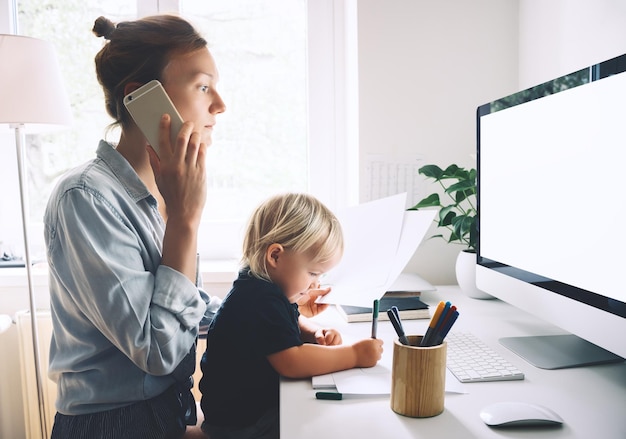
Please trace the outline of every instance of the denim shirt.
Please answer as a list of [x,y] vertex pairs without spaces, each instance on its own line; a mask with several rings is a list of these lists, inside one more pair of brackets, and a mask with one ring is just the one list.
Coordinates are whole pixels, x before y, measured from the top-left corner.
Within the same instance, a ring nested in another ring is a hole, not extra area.
[[157,208],[157,203],[129,163],[108,143],[101,141],[97,150],[97,158],[67,173],[52,192],[44,216],[44,233],[47,248],[53,334],[50,348],[49,377],[57,383],[57,411],[69,415],[92,413],[117,408],[157,396],[174,383],[175,369],[191,349],[198,334],[199,322],[206,316],[210,319],[220,305],[219,298],[208,299],[184,274],[160,264],[165,224]]

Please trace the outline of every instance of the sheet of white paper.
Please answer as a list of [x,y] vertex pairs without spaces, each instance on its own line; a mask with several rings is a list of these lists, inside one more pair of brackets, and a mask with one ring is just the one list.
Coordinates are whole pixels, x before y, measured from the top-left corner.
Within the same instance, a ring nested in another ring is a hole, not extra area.
[[[377,395],[389,395],[391,391],[391,370],[385,365],[379,364],[372,368],[357,368],[320,376],[315,378],[320,382],[331,383],[333,381],[338,392],[348,394]],[[463,383],[459,382],[453,374],[446,368],[446,376],[445,391],[448,393],[456,393],[463,394],[467,392]],[[318,387],[327,389],[332,388],[329,384],[324,387]]]
[[447,368],[446,371],[446,379],[445,390],[447,393],[451,393],[464,394],[468,393],[466,389],[465,384],[460,382]]
[[332,286],[331,293],[318,299],[320,303],[352,305],[370,307],[374,299],[379,299],[389,289],[405,267],[424,237],[434,218],[436,211],[432,210],[418,211],[405,211],[405,193],[358,205],[347,209],[337,215],[342,225],[345,238],[345,247],[342,261],[323,279],[323,286]]
[[393,292],[423,292],[436,291],[436,287],[418,275],[414,273],[401,273],[398,277],[393,283],[387,290]]
[[312,385],[313,389],[335,389],[336,387],[332,373],[328,373],[330,374],[318,375],[312,377]]
[[336,303],[328,301],[332,295],[341,298],[343,304],[355,304],[352,299],[364,295],[363,291],[368,291],[367,296],[375,295],[362,303],[371,303],[376,298],[376,292],[384,288],[393,262],[393,257],[396,253],[402,227],[406,193],[377,200],[351,207],[338,212],[337,216],[342,226],[344,237],[344,254],[338,265],[326,275],[322,284],[332,286],[332,292],[324,297],[324,303]]
[[332,374],[338,392],[352,394],[390,394],[391,386],[391,370],[385,365],[378,364],[371,368],[358,368],[341,371]]
[[420,211],[404,211],[403,222],[395,256],[383,292],[388,291],[392,285],[404,269],[408,263],[423,239],[425,234],[432,223],[437,212],[436,210],[424,210]]

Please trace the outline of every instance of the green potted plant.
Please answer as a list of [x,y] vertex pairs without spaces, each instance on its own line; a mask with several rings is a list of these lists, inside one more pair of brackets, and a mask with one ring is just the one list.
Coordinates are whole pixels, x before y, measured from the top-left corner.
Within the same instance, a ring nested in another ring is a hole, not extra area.
[[434,235],[430,238],[443,238],[449,243],[460,244],[464,246],[456,261],[456,271],[457,281],[464,292],[471,297],[478,298],[490,298],[493,297],[477,289],[475,283],[476,248],[478,240],[476,195],[477,191],[477,173],[475,168],[467,169],[453,164],[444,169],[432,164],[419,168],[418,173],[432,180],[440,185],[443,190],[443,198],[436,192],[429,195],[421,200],[409,210],[416,210],[435,207],[440,209],[434,223],[446,232]]
[[440,209],[435,221],[438,227],[447,229],[447,236],[440,234],[432,236],[446,239],[450,243],[456,243],[464,245],[468,251],[475,252],[477,243],[476,206],[476,170],[462,168],[452,163],[445,170],[436,165],[427,165],[420,168],[418,173],[432,179],[442,187],[446,199],[442,201],[439,193],[435,192],[424,198],[408,210],[418,210],[423,208],[436,207]]

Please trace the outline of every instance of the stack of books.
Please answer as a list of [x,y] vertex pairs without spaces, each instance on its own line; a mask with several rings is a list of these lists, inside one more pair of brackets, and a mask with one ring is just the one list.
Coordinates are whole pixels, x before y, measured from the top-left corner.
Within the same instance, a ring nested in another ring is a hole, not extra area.
[[[379,314],[379,320],[390,320],[386,311],[395,305],[398,309],[401,320],[415,319],[426,319],[430,318],[429,309],[428,305],[421,301],[419,296],[419,292],[386,292],[380,300],[379,308],[381,312]],[[372,320],[372,307],[367,307],[344,305],[337,304],[336,306],[339,313],[347,322],[366,322]]]

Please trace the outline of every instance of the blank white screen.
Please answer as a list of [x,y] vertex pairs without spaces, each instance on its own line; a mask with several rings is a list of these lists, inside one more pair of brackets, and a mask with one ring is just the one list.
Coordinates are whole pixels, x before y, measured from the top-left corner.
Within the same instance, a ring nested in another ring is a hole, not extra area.
[[481,120],[480,157],[481,165],[480,236],[481,256],[524,270],[609,297],[626,303],[626,289],[622,288],[626,243],[624,228],[626,213],[623,166],[626,160],[626,74],[623,73],[484,116]]

